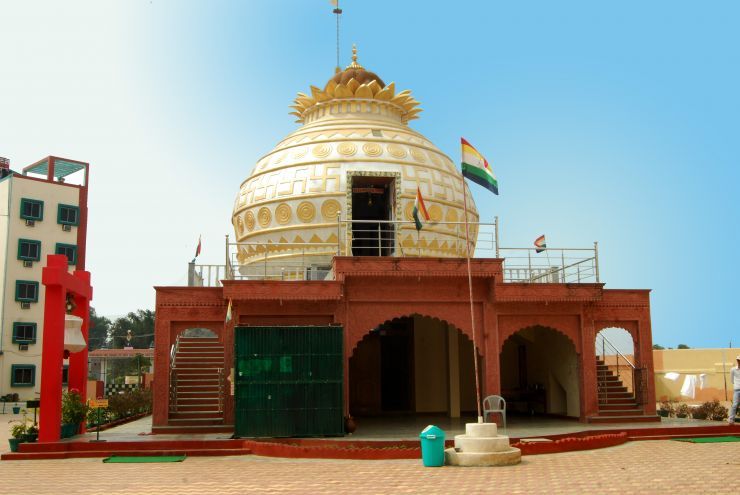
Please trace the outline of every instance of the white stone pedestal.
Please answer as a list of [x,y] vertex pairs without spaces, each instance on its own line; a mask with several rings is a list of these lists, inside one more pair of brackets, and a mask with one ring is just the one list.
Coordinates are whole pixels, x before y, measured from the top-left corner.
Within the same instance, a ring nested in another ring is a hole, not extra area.
[[466,428],[466,434],[455,436],[454,448],[445,449],[445,464],[456,466],[492,466],[513,465],[521,462],[521,452],[519,448],[509,447],[509,437],[504,435],[498,435],[496,423],[467,423]]

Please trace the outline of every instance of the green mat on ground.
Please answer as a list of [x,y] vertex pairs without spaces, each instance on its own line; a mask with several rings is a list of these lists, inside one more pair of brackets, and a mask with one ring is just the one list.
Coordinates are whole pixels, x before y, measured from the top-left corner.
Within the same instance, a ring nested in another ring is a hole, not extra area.
[[732,442],[740,442],[740,436],[722,436],[718,437],[712,437],[690,438],[685,438],[673,439],[679,441],[695,443],[709,443]]
[[186,459],[186,455],[174,456],[114,456],[116,455],[103,459],[103,463],[151,463],[174,462],[181,462]]

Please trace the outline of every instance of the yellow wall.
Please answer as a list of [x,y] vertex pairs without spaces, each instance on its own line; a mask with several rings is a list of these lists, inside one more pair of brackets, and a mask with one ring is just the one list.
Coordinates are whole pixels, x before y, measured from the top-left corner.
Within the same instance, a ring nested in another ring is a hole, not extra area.
[[[729,370],[737,364],[735,358],[740,352],[740,348],[727,349],[689,349],[653,350],[655,377],[656,397],[658,401],[670,399],[685,402],[703,402],[716,399],[722,401],[732,399],[732,385],[730,381]],[[680,393],[686,374],[698,375],[703,373],[707,374],[707,386],[701,391],[697,385],[695,399],[681,396]],[[675,372],[680,373],[680,377],[675,381],[667,380],[664,375],[669,372]],[[725,377],[727,384],[727,395],[725,395]]]
[[448,362],[446,341],[447,337],[447,325],[437,320],[415,316],[414,318],[415,382],[416,412],[448,412]]

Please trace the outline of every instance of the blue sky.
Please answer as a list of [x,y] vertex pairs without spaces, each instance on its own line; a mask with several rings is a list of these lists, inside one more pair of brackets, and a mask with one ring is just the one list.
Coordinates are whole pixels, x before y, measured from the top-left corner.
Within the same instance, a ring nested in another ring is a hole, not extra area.
[[[411,89],[425,110],[412,125],[455,159],[462,134],[487,156],[499,178],[500,197],[472,185],[483,219],[502,218],[502,245],[527,246],[542,232],[554,247],[586,247],[599,240],[602,278],[608,288],[651,288],[654,342],[669,346],[715,347],[740,342],[737,316],[739,269],[733,255],[739,244],[738,158],[740,65],[737,2],[464,2],[411,2],[345,0],[341,39],[342,65],[348,64],[351,43],[357,43],[361,63],[401,89]],[[89,265],[96,290],[94,304],[100,313],[114,315],[154,305],[154,285],[183,284],[199,233],[203,235],[203,262],[222,263],[224,234],[233,234],[230,221],[233,198],[257,159],[296,127],[288,109],[296,92],[326,83],[335,65],[335,20],[327,0],[276,0],[259,2],[130,0],[126,1],[0,2],[3,30],[0,55],[0,151],[17,169],[49,153],[91,162]]]

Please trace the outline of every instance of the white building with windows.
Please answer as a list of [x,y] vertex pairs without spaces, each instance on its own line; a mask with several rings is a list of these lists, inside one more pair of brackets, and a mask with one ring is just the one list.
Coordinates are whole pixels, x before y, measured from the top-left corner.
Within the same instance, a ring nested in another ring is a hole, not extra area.
[[44,304],[45,289],[41,281],[43,267],[49,254],[64,254],[68,258],[70,271],[84,269],[86,237],[89,163],[49,156],[23,169],[21,173],[13,172],[7,159],[0,158],[0,266],[4,273],[0,290],[0,396],[17,393],[20,401],[37,398],[40,387],[41,355],[43,336]]

